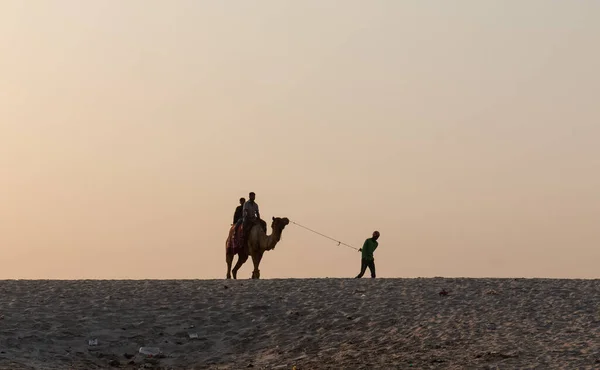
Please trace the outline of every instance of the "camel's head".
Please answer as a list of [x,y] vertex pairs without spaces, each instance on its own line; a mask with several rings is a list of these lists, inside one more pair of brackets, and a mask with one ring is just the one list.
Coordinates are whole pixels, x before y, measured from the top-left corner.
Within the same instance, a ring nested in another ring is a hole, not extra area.
[[271,226],[273,230],[277,229],[279,230],[283,230],[289,223],[289,219],[287,218],[272,217],[272,224]]

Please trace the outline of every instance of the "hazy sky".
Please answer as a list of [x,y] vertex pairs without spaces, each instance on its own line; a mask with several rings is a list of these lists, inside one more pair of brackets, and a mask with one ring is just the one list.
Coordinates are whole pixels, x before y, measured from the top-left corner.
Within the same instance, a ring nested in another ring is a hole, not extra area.
[[[263,218],[285,217],[358,247],[377,228],[382,234],[375,256],[379,277],[459,276],[600,278],[600,46],[600,0],[402,1],[300,0],[296,1],[2,0],[0,10],[0,278],[225,278],[225,242],[237,200],[255,190]],[[354,277],[360,268],[360,254],[291,224],[276,249],[266,254],[261,265],[262,278],[307,277]],[[250,278],[250,261],[242,269],[239,277]]]

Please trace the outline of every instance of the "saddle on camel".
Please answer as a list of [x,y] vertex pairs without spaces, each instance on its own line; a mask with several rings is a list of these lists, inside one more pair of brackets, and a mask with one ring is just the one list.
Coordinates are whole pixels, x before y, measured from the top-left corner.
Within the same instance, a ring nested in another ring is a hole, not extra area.
[[234,225],[230,228],[231,237],[227,248],[231,250],[233,254],[237,254],[248,249],[248,240],[247,238],[249,234],[251,229],[256,225],[260,225],[264,232],[266,233],[267,229],[266,221],[258,218],[247,219]]

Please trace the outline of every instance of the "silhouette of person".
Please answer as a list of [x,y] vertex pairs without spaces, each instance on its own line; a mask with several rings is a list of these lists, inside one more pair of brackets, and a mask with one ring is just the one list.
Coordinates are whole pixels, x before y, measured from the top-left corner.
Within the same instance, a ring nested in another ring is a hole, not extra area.
[[378,245],[377,239],[379,238],[380,234],[378,231],[374,231],[371,238],[366,239],[362,248],[358,251],[362,252],[361,265],[361,269],[360,273],[355,278],[362,278],[368,266],[371,273],[371,278],[375,278],[376,276],[374,259],[373,252],[377,249]]
[[255,201],[255,193],[250,191],[249,196],[249,200],[245,202],[243,206],[243,210],[242,223],[243,223],[242,230],[242,244],[245,248],[247,242],[247,238],[252,227],[255,224],[260,220],[259,206]]
[[246,201],[243,197],[239,199],[239,201],[240,205],[236,207],[233,218],[233,225],[236,225],[243,217],[243,207]]

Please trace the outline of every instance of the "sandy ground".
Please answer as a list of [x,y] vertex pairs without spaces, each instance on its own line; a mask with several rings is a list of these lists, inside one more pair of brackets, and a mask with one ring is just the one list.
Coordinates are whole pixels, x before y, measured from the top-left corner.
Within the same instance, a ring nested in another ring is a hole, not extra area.
[[[144,281],[0,281],[0,369],[95,369],[99,368],[214,369],[295,369],[450,369],[479,368],[600,369],[600,280],[488,279],[370,279],[351,279]],[[137,352],[141,346],[159,347],[163,354],[156,357],[145,357]],[[95,339],[99,344],[90,346],[88,341]],[[443,288],[449,295],[438,295]]]

